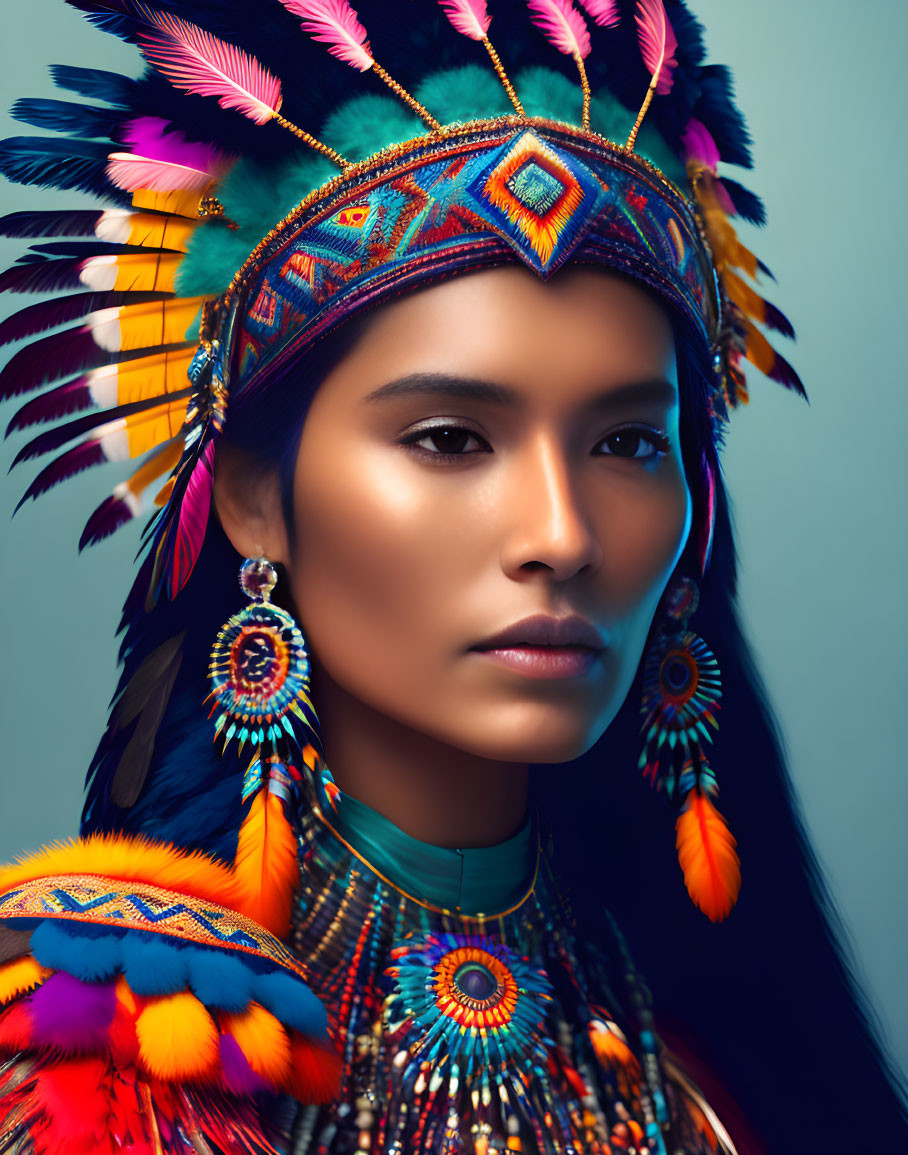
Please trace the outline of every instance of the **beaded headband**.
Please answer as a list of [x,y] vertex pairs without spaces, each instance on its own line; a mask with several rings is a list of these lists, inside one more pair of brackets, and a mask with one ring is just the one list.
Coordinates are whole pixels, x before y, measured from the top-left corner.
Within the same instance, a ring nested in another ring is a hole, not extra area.
[[[413,95],[376,61],[364,27],[347,0],[274,0],[252,25],[242,6],[224,2],[217,17],[201,2],[149,5],[131,0],[68,0],[99,26],[137,44],[154,71],[140,81],[79,69],[56,69],[57,82],[114,107],[20,100],[12,112],[22,120],[70,132],[70,139],[18,138],[0,145],[0,170],[17,181],[87,188],[120,204],[103,212],[17,213],[0,223],[6,235],[93,239],[40,245],[0,277],[0,291],[88,290],[22,310],[0,326],[0,342],[30,336],[76,319],[80,326],[36,341],[13,356],[0,376],[0,398],[53,385],[13,416],[11,431],[97,407],[102,410],[56,426],[25,445],[16,463],[76,443],[41,471],[22,499],[34,498],[76,472],[105,461],[141,457],[139,468],[91,515],[79,545],[97,542],[143,510],[142,493],[168,473],[148,535],[155,558],[149,601],[184,588],[200,551],[210,508],[214,451],[231,396],[250,392],[356,311],[451,273],[519,261],[545,279],[570,260],[601,265],[643,282],[689,323],[713,359],[712,416],[719,423],[746,394],[741,359],[801,393],[796,372],[773,350],[757,324],[793,335],[790,325],[751,283],[766,267],[739,241],[729,217],[762,215],[757,198],[718,172],[723,158],[747,164],[746,132],[729,96],[727,75],[704,63],[700,31],[680,0],[581,0],[602,41],[598,63],[586,16],[569,0],[532,0],[494,5],[508,18],[508,46],[531,56],[547,42],[573,61],[580,83],[575,105],[563,75],[538,66],[510,78],[488,36],[490,17],[485,0],[440,0],[445,15],[462,38],[482,43],[492,64],[493,92],[471,64],[430,74]],[[339,100],[325,123],[341,138],[324,142],[283,115],[285,86],[258,58],[286,51],[288,13],[332,55],[361,72],[373,72],[395,95]],[[263,127],[273,122],[309,156],[279,146],[266,162],[236,113]],[[197,6],[203,22],[222,21],[254,54],[185,18]],[[418,20],[403,28],[405,67],[421,54]],[[652,101],[657,124],[647,147],[658,167],[635,151],[648,135],[644,118]],[[278,187],[298,205],[288,214],[266,204]],[[215,96],[224,113],[202,115],[197,96]],[[635,122],[625,108],[635,84],[644,98]],[[629,136],[620,145],[609,138],[624,115]],[[248,186],[260,193],[255,212],[249,210]],[[521,38],[543,35],[528,52]]]

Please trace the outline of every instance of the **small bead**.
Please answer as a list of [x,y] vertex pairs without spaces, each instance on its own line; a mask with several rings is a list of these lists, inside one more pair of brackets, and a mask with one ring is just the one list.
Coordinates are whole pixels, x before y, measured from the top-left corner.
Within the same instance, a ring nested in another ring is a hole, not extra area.
[[277,573],[273,565],[266,558],[247,558],[243,563],[240,570],[240,584],[244,592],[252,599],[256,601],[266,601],[277,582]]

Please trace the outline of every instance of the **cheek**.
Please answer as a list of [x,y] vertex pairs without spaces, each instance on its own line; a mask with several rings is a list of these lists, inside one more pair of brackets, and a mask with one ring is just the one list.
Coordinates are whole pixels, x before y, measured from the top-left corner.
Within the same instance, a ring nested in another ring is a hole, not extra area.
[[439,643],[454,612],[464,577],[480,563],[470,552],[471,541],[456,522],[455,511],[442,507],[432,483],[415,487],[403,461],[397,468],[393,456],[362,444],[345,461],[302,449],[295,487],[298,543],[291,581],[303,628],[317,658],[334,680],[359,697],[397,713],[383,698],[398,694],[403,702],[410,699],[445,647]]

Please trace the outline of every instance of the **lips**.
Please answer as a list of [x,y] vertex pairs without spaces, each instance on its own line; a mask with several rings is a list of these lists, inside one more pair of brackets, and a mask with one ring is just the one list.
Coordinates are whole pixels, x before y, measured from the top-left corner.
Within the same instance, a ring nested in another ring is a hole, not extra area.
[[536,615],[522,620],[507,627],[498,633],[471,647],[475,651],[485,652],[525,647],[535,649],[582,649],[599,653],[606,647],[606,641],[597,629],[585,619],[576,615],[563,618]]
[[600,656],[606,648],[606,640],[587,620],[577,616],[556,618],[539,615],[517,622],[471,648],[487,660],[530,678],[546,680],[578,679],[590,674],[599,664]]

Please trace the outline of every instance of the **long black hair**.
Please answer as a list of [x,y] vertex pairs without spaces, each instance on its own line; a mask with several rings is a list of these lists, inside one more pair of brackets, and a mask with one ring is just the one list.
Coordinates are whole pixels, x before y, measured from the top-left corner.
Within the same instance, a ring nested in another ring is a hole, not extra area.
[[[716,511],[712,559],[701,584],[701,604],[691,624],[719,658],[724,688],[720,730],[711,761],[719,774],[722,808],[738,841],[744,880],[738,904],[725,924],[713,925],[688,901],[674,851],[674,814],[638,773],[640,675],[613,724],[587,755],[564,767],[534,767],[531,793],[553,836],[555,859],[587,939],[605,935],[604,911],[616,919],[651,990],[658,1023],[701,1059],[735,1101],[748,1125],[774,1155],[907,1150],[908,1135],[896,1077],[883,1054],[851,970],[841,925],[806,836],[770,709],[740,627],[736,606],[736,561],[729,504],[715,454],[702,348],[677,330],[683,450],[696,513],[705,464],[716,473]],[[203,548],[189,584],[176,600],[143,612],[149,565],[140,573],[126,607],[121,694],[90,770],[82,832],[115,831],[144,834],[233,860],[240,820],[241,765],[235,753],[216,754],[205,709],[209,651],[220,625],[244,603],[235,578],[241,561],[212,513]],[[230,411],[224,436],[247,451],[253,466],[280,472],[288,528],[293,528],[292,483],[302,422],[317,384],[358,337],[360,322],[334,332],[252,404],[240,398]],[[167,669],[172,686],[164,704],[154,690]],[[275,599],[293,609],[282,582]],[[690,572],[695,559],[690,548],[681,562]]]

